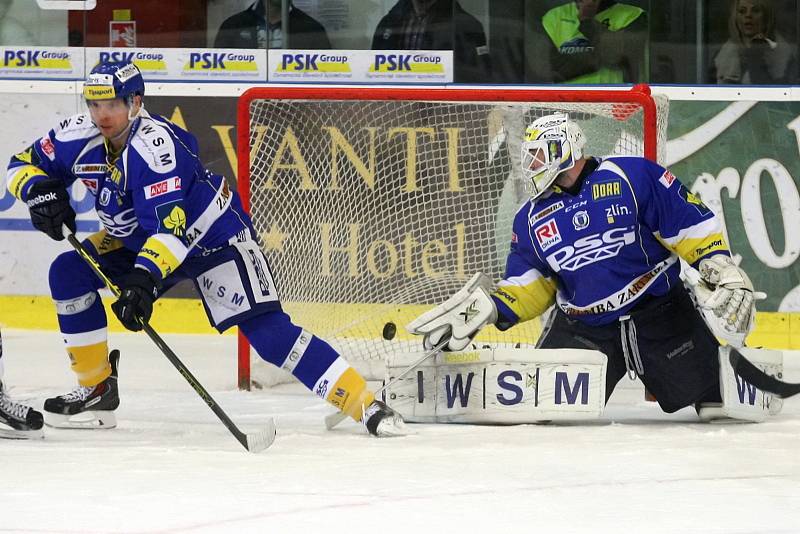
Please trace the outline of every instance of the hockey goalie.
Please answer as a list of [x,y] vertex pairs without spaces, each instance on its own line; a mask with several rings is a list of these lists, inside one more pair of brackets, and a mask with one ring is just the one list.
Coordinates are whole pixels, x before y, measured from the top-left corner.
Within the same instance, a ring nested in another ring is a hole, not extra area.
[[[426,351],[443,343],[444,351],[426,371],[434,378],[426,380],[425,370],[387,392],[390,403],[412,421],[518,422],[599,415],[617,385],[626,374],[641,381],[667,414],[692,405],[703,420],[724,419],[759,421],[780,409],[780,399],[745,385],[731,368],[727,352],[741,347],[754,322],[756,294],[746,273],[733,262],[717,217],[668,170],[643,157],[593,157],[582,154],[586,139],[580,126],[564,113],[541,117],[527,127],[522,148],[522,167],[531,198],[515,214],[504,278],[494,287],[489,279],[479,273],[454,297],[411,322],[406,329],[422,337]],[[493,324],[501,331],[537,317],[555,305],[535,350],[469,351],[472,339],[482,327]],[[740,349],[766,372],[779,373],[782,362],[780,353]],[[690,291],[681,280],[681,259],[700,273],[697,290]],[[473,389],[482,398],[472,404],[465,391]],[[722,347],[717,336],[730,342]]]

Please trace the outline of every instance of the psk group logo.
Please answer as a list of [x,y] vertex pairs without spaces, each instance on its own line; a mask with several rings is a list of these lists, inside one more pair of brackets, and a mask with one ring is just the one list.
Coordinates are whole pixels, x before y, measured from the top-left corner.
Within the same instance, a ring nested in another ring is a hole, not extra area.
[[245,74],[258,74],[258,67],[255,54],[244,52],[225,52],[191,51],[184,63],[182,70],[184,75],[188,74],[194,77],[198,76],[209,77],[239,77]]
[[288,53],[280,55],[280,60],[275,62],[273,73],[277,78],[352,78],[352,71],[350,57],[346,55],[319,54],[315,53],[301,53],[293,54]]
[[368,72],[371,77],[395,77],[402,78],[406,77],[418,79],[428,78],[439,79],[445,76],[444,58],[441,54],[431,53],[404,54],[400,53],[390,54],[375,53]]
[[127,62],[135,64],[144,75],[164,75],[168,74],[168,69],[166,59],[164,53],[156,51],[112,51],[108,50],[99,52],[98,63],[102,63],[111,61],[120,62]]
[[2,62],[0,66],[0,74],[71,74],[74,69],[73,59],[70,51],[62,49],[53,49],[5,48],[2,53]]

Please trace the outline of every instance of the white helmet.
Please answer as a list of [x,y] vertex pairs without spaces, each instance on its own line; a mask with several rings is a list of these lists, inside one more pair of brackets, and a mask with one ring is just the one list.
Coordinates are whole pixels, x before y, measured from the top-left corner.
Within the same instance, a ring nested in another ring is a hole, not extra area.
[[524,141],[522,145],[522,165],[523,175],[530,180],[531,197],[535,198],[541,195],[555,180],[560,173],[572,168],[582,156],[582,150],[586,143],[586,139],[582,130],[575,122],[571,121],[566,113],[558,113],[544,116],[536,120],[527,127]]

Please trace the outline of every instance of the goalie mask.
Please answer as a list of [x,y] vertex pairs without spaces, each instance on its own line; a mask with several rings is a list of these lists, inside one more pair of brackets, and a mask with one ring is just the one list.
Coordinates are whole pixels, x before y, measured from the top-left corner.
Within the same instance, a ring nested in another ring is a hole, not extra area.
[[528,179],[532,199],[540,196],[555,180],[560,173],[572,168],[582,156],[582,150],[586,143],[586,139],[580,127],[574,122],[569,120],[568,114],[558,113],[541,117],[529,125],[526,130],[521,156],[523,175]]

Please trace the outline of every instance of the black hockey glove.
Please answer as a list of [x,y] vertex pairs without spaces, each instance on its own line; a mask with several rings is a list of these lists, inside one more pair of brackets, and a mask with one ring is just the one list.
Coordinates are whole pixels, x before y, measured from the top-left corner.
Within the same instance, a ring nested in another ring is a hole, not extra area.
[[35,183],[28,192],[26,199],[26,203],[29,209],[31,221],[35,228],[45,233],[54,240],[59,241],[65,239],[61,226],[65,223],[73,234],[76,230],[75,220],[76,214],[70,203],[70,199],[63,181],[55,178],[48,178]]
[[153,304],[161,287],[160,281],[156,280],[148,270],[140,268],[134,268],[121,287],[121,295],[111,306],[115,314],[124,327],[132,331],[138,331],[142,329],[142,325],[149,322],[152,312]]

